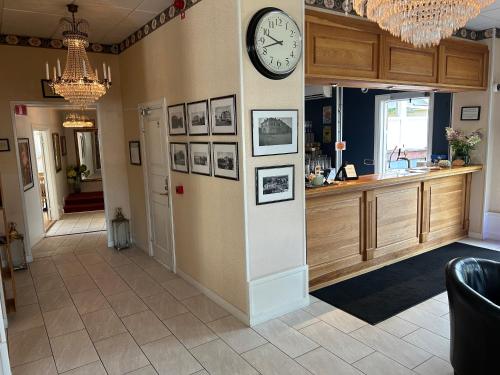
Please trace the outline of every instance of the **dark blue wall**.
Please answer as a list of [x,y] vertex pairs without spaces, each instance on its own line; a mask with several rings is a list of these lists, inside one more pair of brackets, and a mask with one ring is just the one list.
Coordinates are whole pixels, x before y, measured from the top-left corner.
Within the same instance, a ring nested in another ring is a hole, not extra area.
[[[365,161],[373,161],[374,155],[375,100],[375,96],[388,94],[396,91],[376,90],[369,90],[365,95],[359,88],[344,88],[344,117],[343,121],[344,139],[347,143],[347,149],[343,155],[343,160],[354,163],[359,175],[374,173],[374,165],[365,165]],[[436,93],[434,107],[434,122],[432,154],[448,154],[448,144],[445,137],[445,127],[449,126],[451,121],[451,115],[452,95],[445,93]],[[312,121],[316,142],[322,142],[323,125],[323,110],[324,106],[331,105],[333,109],[332,120],[333,140],[332,144],[322,145],[322,154],[331,155],[334,163],[335,120],[335,98],[307,101],[305,105],[305,121]]]

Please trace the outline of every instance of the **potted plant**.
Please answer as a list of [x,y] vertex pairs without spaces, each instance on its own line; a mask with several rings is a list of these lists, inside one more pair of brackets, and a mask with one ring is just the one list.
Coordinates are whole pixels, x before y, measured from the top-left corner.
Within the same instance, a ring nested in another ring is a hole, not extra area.
[[453,154],[453,160],[462,160],[464,165],[470,165],[470,154],[482,140],[482,136],[479,130],[474,131],[470,135],[466,135],[460,130],[447,127],[446,130],[446,137],[452,150]]
[[89,176],[90,172],[87,168],[86,165],[83,164],[79,166],[71,165],[67,167],[67,175],[68,183],[72,186],[74,194],[75,193],[80,193],[81,191],[81,184],[82,176],[87,177]]

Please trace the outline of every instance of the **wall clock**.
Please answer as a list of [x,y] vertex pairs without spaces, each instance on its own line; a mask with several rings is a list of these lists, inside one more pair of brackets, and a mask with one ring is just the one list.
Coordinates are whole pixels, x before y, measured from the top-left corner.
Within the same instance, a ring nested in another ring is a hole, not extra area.
[[257,70],[266,77],[277,80],[288,77],[296,68],[300,60],[302,53],[302,36],[299,28],[295,21],[287,14],[278,8],[268,7],[260,10],[253,16],[249,24],[247,32],[247,48],[250,59]]

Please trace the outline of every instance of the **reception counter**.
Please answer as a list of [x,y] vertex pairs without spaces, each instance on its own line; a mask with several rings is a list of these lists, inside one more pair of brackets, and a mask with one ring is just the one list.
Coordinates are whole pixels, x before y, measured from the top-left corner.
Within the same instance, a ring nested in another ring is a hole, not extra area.
[[310,289],[314,290],[360,273],[436,248],[463,238],[467,235],[469,224],[469,206],[472,173],[482,170],[482,166],[469,166],[419,173],[391,173],[383,175],[360,176],[359,180],[343,182],[336,185],[306,189],[307,261],[309,267]]

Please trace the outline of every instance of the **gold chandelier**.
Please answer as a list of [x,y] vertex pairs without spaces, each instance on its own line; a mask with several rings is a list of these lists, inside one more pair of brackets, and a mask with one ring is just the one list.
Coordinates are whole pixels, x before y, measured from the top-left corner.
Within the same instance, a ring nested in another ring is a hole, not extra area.
[[94,70],[87,56],[86,49],[89,45],[88,38],[88,31],[89,25],[87,21],[82,19],[76,19],[74,14],[78,11],[78,6],[70,3],[67,7],[72,16],[61,19],[61,25],[63,28],[63,44],[68,48],[66,63],[64,73],[61,73],[61,65],[59,59],[57,61],[57,69],[53,66],[53,76],[50,80],[49,64],[46,62],[46,78],[55,93],[82,109],[95,102],[104,95],[111,85],[111,71],[110,67],[103,63],[103,73],[104,79],[100,81],[97,69]]
[[378,23],[380,27],[416,47],[425,47],[439,44],[441,40],[450,37],[453,33],[479,14],[482,8],[492,4],[495,0],[353,0],[353,8],[358,14]]
[[65,119],[63,123],[63,127],[68,128],[87,128],[94,127],[94,122],[91,120],[86,116],[82,114],[74,113],[68,113],[65,117]]

